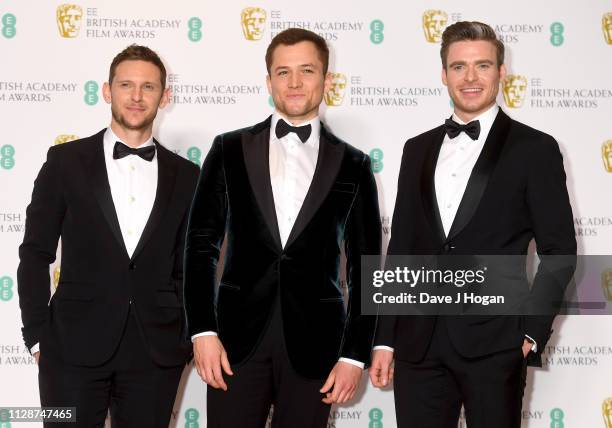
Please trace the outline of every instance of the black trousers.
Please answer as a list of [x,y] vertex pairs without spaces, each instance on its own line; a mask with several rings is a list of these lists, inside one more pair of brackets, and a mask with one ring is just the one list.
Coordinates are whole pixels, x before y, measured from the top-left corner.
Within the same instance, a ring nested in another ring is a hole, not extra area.
[[234,376],[223,375],[229,390],[215,389],[209,386],[207,390],[207,428],[264,428],[272,405],[273,405],[272,428],[326,428],[331,406],[320,401],[325,397],[319,391],[326,379],[314,380],[305,379],[296,374],[290,364],[284,342],[280,306],[277,299],[269,325],[255,352],[246,363],[232,369]]
[[440,316],[437,321],[429,348],[423,360],[417,363],[402,361],[395,361],[394,385],[395,405],[398,428],[457,428],[462,403],[465,409],[466,422],[469,428],[519,428],[521,424],[521,414],[522,400],[525,384],[526,364],[521,347],[482,357],[470,359],[461,356],[454,347],[449,336],[445,318]]
[[[131,310],[117,351],[110,360],[98,367],[81,367],[68,364],[41,348],[39,364],[39,381],[41,406],[57,406],[76,407],[76,424],[68,424],[72,427],[103,427],[106,416],[110,408],[112,427],[123,428],[139,428],[168,427],[179,382],[184,366],[165,368],[154,364],[147,350],[133,311]],[[44,423],[45,427],[66,427],[66,424]]]

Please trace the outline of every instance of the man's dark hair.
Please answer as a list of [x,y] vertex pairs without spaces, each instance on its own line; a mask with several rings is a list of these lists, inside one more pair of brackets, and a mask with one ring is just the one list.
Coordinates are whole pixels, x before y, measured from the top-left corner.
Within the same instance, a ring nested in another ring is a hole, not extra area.
[[166,70],[164,65],[159,56],[152,50],[148,47],[134,44],[132,44],[115,56],[110,66],[109,75],[109,85],[111,84],[115,74],[117,66],[122,62],[132,60],[137,60],[149,62],[156,66],[159,70],[162,89],[164,91],[166,84]]
[[271,74],[271,69],[274,50],[280,45],[284,45],[291,46],[301,42],[307,41],[314,44],[318,52],[319,58],[323,65],[323,72],[324,76],[328,72],[329,56],[329,49],[324,39],[316,33],[305,29],[295,28],[290,28],[281,32],[274,37],[267,49],[265,58],[268,74]]
[[497,36],[493,28],[486,24],[475,21],[459,21],[447,27],[443,32],[440,52],[443,68],[447,69],[447,61],[448,51],[451,44],[456,42],[469,40],[470,41],[478,41],[482,40],[491,42],[496,48],[497,63],[498,69],[504,62],[504,54],[505,50],[503,42]]

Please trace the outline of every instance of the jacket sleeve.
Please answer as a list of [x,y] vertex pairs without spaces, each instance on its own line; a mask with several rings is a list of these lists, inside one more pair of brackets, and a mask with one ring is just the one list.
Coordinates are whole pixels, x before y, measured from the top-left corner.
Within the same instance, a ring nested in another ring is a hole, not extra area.
[[540,262],[534,280],[528,302],[527,313],[537,314],[525,316],[525,333],[536,341],[539,353],[543,350],[550,336],[552,323],[567,286],[572,278],[575,268],[577,248],[573,223],[572,211],[566,186],[566,177],[563,166],[563,160],[557,143],[552,137],[545,135],[542,141],[534,142],[529,173],[526,196]]
[[375,255],[380,257],[381,247],[381,226],[376,183],[370,167],[370,160],[366,155],[361,166],[361,173],[360,180],[346,226],[345,245],[347,264],[347,285],[349,296],[347,311],[347,317],[340,356],[363,362],[367,368],[369,364],[376,321],[375,315],[362,315],[361,310],[361,295],[362,287],[366,285],[361,281],[361,255]]
[[60,168],[57,147],[49,148],[46,161],[43,165],[35,181],[31,202],[27,208],[24,239],[19,249],[19,255],[20,261],[17,272],[17,276],[19,300],[23,325],[22,331],[25,344],[29,349],[40,341],[42,331],[47,319],[50,294],[50,282],[49,265],[55,261],[58,242],[66,209],[65,202],[59,176]]
[[225,234],[228,209],[225,174],[223,162],[223,150],[222,137],[218,136],[214,141],[202,167],[192,204],[187,228],[184,263],[184,300],[188,331],[189,336],[206,331],[218,332],[215,311],[215,297],[216,269],[220,254],[221,247]]

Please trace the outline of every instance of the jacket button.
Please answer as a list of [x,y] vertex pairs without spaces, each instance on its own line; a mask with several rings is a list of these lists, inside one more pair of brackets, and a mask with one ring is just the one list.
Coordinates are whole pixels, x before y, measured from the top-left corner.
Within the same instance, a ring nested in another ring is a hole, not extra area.
[[133,262],[130,262],[129,266],[129,270],[135,270],[136,266]]
[[450,244],[446,243],[445,245],[444,243],[443,250],[445,253],[449,253],[451,249],[451,248]]

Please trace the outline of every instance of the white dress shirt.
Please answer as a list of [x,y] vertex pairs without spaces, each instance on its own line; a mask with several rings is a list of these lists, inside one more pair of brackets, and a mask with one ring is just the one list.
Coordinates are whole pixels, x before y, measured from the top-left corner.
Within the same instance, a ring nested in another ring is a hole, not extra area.
[[[479,157],[499,109],[498,105],[494,106],[474,119],[480,121],[480,133],[477,140],[472,140],[466,133],[462,132],[453,139],[445,135],[439,154],[435,171],[435,189],[438,206],[445,234],[448,235],[459,205],[462,199],[472,171]],[[466,124],[454,113],[451,119],[460,124]]]
[[[129,155],[119,159],[113,159],[113,150],[116,142],[122,142],[109,127],[104,134],[104,154],[108,178],[114,205],[124,242],[129,256],[131,257],[140,239],[153,207],[157,189],[158,173],[157,152],[152,161],[147,161],[136,155]],[[154,145],[152,137],[137,148]]]
[[[128,255],[132,256],[152,210],[157,190],[158,171],[157,152],[152,161],[147,161],[136,155],[129,155],[120,159],[113,159],[113,150],[116,142],[122,142],[108,126],[103,138],[104,159],[113,202],[124,242]],[[151,137],[138,148],[154,145],[153,138]],[[39,351],[38,342],[29,350],[33,354]]]
[[[310,124],[312,128],[309,138],[303,143],[295,133],[291,132],[279,139],[275,136],[276,123],[281,119],[292,125],[290,121],[282,117],[276,110],[272,115],[269,144],[269,171],[278,226],[282,245],[285,246],[296,219],[305,199],[313,178],[317,163],[319,148],[319,141],[321,125],[318,116],[298,126],[305,126]],[[342,358],[338,359],[364,369],[364,363],[349,358]],[[216,335],[216,332],[208,331],[193,335],[192,340],[199,336]]]
[[[500,109],[496,104],[473,120],[478,120],[480,124],[480,133],[478,139],[472,140],[464,131],[452,139],[446,134],[439,153],[435,171],[435,189],[438,207],[445,235],[448,235],[467,186],[470,176],[483,148],[494,121]],[[467,124],[454,113],[451,119],[460,124]],[[537,352],[537,345],[531,337],[524,335],[533,343],[532,351]],[[394,351],[391,347],[379,345],[373,348]]]

